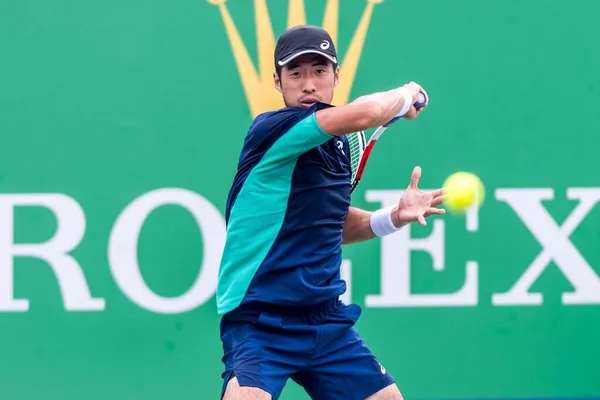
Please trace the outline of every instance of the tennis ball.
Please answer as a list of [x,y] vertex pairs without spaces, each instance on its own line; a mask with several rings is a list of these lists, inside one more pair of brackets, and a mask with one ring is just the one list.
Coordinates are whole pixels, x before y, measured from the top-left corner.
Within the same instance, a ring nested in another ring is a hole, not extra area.
[[446,208],[450,211],[456,213],[462,213],[473,204],[482,205],[485,195],[485,189],[480,179],[475,174],[468,172],[461,171],[452,174],[445,180],[443,186],[445,190],[446,198],[444,202]]

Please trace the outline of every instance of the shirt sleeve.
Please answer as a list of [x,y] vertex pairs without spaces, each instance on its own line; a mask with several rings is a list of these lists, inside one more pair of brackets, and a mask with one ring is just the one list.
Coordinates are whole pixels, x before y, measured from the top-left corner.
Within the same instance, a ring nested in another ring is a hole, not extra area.
[[324,131],[318,123],[316,119],[316,111],[327,108],[332,106],[322,103],[317,103],[308,109],[300,108],[288,108],[277,111],[266,116],[256,124],[254,128],[255,132],[253,136],[263,142],[268,143],[270,160],[272,162],[296,158],[305,152],[330,140],[333,136]]

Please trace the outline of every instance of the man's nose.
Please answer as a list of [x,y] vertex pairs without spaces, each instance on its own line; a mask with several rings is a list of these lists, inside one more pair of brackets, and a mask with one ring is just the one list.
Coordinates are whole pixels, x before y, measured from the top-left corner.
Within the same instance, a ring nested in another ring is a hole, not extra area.
[[316,89],[316,88],[312,80],[313,79],[306,79],[304,83],[303,91],[307,93],[311,93],[315,91]]

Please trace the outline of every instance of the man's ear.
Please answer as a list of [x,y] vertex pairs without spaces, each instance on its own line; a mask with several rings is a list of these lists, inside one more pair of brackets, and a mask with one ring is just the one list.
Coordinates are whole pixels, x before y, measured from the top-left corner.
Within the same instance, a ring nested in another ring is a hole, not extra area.
[[334,86],[335,88],[338,84],[339,80],[339,69],[340,71],[339,65],[335,67],[334,74]]
[[276,89],[281,93],[282,93],[281,82],[281,80],[277,73],[278,72],[274,72],[273,74],[274,84]]

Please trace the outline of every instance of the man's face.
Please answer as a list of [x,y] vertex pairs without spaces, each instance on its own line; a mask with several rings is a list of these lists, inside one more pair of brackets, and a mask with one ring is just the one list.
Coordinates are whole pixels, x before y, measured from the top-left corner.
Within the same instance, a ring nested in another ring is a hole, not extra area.
[[287,107],[301,107],[308,108],[318,101],[325,103],[330,104],[333,98],[334,87],[337,85],[339,68],[333,69],[333,64],[324,57],[316,54],[309,54],[298,57],[282,68],[280,77],[274,74],[275,86],[283,95],[284,102]]

